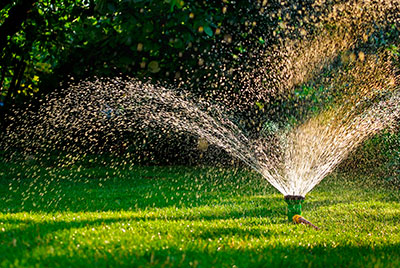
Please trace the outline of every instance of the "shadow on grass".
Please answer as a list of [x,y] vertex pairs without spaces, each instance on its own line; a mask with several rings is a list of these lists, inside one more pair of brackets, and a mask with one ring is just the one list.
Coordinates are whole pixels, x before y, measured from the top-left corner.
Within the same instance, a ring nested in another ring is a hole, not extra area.
[[[0,252],[6,252],[14,247],[13,253],[6,256],[4,264],[12,264],[19,260],[27,261],[25,264],[34,266],[36,261],[45,267],[52,267],[56,264],[62,267],[81,267],[85,266],[94,267],[150,267],[154,266],[161,267],[187,267],[191,266],[210,267],[307,267],[398,267],[400,260],[398,253],[400,249],[400,243],[382,246],[329,245],[318,245],[311,247],[304,244],[300,246],[296,244],[286,245],[279,243],[267,244],[257,247],[251,245],[252,238],[258,238],[268,240],[277,235],[282,236],[290,236],[289,232],[286,234],[270,232],[265,232],[261,229],[246,230],[244,229],[219,227],[203,233],[193,235],[196,241],[203,239],[202,248],[195,243],[182,250],[179,245],[171,245],[166,249],[162,249],[159,245],[155,245],[147,251],[143,250],[135,251],[121,248],[116,245],[111,245],[112,252],[103,247],[97,248],[83,246],[78,250],[63,252],[44,258],[38,258],[28,257],[30,252],[43,245],[42,238],[51,233],[68,229],[86,227],[93,227],[125,221],[118,218],[109,219],[74,222],[49,222],[37,224],[27,221],[22,222],[29,224],[25,229],[6,232],[0,234]],[[226,243],[219,248],[215,245],[211,245],[206,242],[208,238],[214,239],[234,235],[245,238],[248,242],[244,244],[237,243],[231,246]],[[12,241],[14,237],[23,237],[27,237],[26,241]],[[143,220],[140,218],[130,218],[124,220]],[[34,242],[28,245],[27,241]]]
[[[257,212],[261,216],[268,215],[273,210],[283,214],[286,209],[286,204],[280,194],[270,186],[266,186],[267,182],[261,179],[247,182],[242,179],[235,180],[232,176],[216,180],[208,179],[196,180],[197,174],[184,177],[153,177],[149,179],[139,174],[132,178],[119,178],[108,181],[92,180],[88,181],[63,179],[55,182],[47,179],[18,181],[12,182],[6,181],[0,182],[3,191],[0,191],[0,210],[5,213],[30,212],[48,213],[71,212],[128,211],[152,209],[175,208],[193,208],[205,206],[229,206],[238,207],[242,210],[239,214],[256,216]],[[304,208],[317,209],[321,207],[342,203],[351,203],[352,199],[333,198],[329,200],[306,198]],[[251,207],[252,211],[243,211],[246,207]]]
[[[121,177],[107,178],[108,171],[100,170],[80,172],[74,171],[56,170],[54,174],[41,170],[35,178],[25,177],[18,173],[6,179],[0,179],[0,211],[7,213],[13,213],[26,211],[51,213],[56,212],[87,212],[131,210],[174,207],[180,208],[185,207],[195,207],[207,205],[220,204],[237,196],[246,198],[255,194],[264,195],[266,189],[272,193],[272,188],[266,188],[266,182],[246,172],[218,172],[212,169],[201,168],[192,170],[185,168],[151,168],[147,167],[142,169],[138,168],[132,171],[120,171],[128,173]],[[253,185],[244,179],[248,174],[253,180]],[[94,173],[95,178],[89,177],[89,173]],[[269,200],[262,200],[268,205]]]
[[[149,209],[178,208],[192,208],[217,205],[238,206],[243,211],[237,211],[236,217],[247,216],[267,215],[273,210],[284,214],[286,207],[283,197],[274,189],[261,177],[247,171],[229,170],[202,167],[198,168],[178,167],[136,167],[130,170],[118,170],[118,174],[110,179],[111,170],[101,167],[79,171],[62,169],[48,170],[36,166],[32,170],[24,166],[11,168],[4,163],[0,163],[2,168],[9,173],[6,178],[0,179],[0,211],[7,213],[25,212],[26,211],[44,213],[73,212],[130,211]],[[354,202],[351,198],[338,198],[339,194],[330,188],[330,192],[323,195],[336,194],[333,199],[308,197],[304,203],[304,209],[315,210],[323,207]],[[363,199],[368,200],[369,196],[358,197],[358,200]],[[251,207],[248,211],[244,211],[246,207]],[[251,198],[255,196],[261,197],[258,199]]]
[[[233,219],[238,217],[236,213],[221,216],[203,215],[196,215],[192,217],[160,217],[136,216],[132,215],[111,217],[107,218],[90,220],[62,221],[49,221],[39,222],[29,219],[3,219],[2,222],[7,225],[10,224],[21,225],[17,228],[7,230],[0,233],[0,252],[6,256],[7,261],[11,264],[18,260],[26,259],[27,255],[39,247],[45,245],[51,246],[55,241],[49,240],[47,236],[60,231],[63,232],[67,230],[85,228],[89,229],[106,225],[110,225],[124,223],[146,222],[151,224],[155,221],[160,221],[161,225],[170,224],[182,220],[205,222],[210,222],[223,219]],[[248,238],[250,237],[267,239],[275,234],[272,232],[265,232],[263,228],[250,229],[246,229],[230,227],[209,227],[200,234],[195,232],[192,236],[195,239],[216,239],[222,236],[230,236],[235,235]],[[81,262],[79,255],[75,255],[71,261],[69,257],[63,260],[63,257],[54,257],[54,263],[50,262],[47,264],[61,263],[66,262],[74,266],[77,264],[88,262],[92,265],[97,263],[91,263],[94,259]],[[269,209],[265,216],[277,216]],[[40,265],[45,265],[50,259],[46,258]],[[157,230],[156,226],[152,230]],[[90,248],[89,253],[94,248]],[[128,259],[126,263],[131,263]],[[169,232],[165,230],[161,232]],[[107,252],[102,253],[107,254]]]
[[[151,266],[167,266],[171,264],[175,266],[189,267],[191,264],[196,263],[201,267],[396,267],[400,262],[400,258],[397,253],[400,248],[400,243],[393,244],[395,245],[381,247],[345,246],[316,246],[312,248],[304,246],[287,246],[283,245],[267,246],[256,249],[246,247],[238,249],[232,248],[223,248],[219,250],[202,249],[185,251],[183,252],[176,248],[160,250],[145,254],[142,258],[137,260],[139,265],[146,267]],[[125,261],[129,261],[128,257]]]

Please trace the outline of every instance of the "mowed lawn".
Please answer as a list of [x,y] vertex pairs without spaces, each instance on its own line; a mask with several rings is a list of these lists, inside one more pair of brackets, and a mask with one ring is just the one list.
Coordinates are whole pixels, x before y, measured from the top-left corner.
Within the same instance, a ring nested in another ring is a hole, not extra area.
[[93,165],[89,167],[73,168],[42,167],[30,161],[18,163],[0,163],[0,266],[7,267],[178,267],[400,267],[400,213],[399,190],[376,179],[354,174],[333,173],[307,195],[303,211],[305,217],[322,229],[318,231],[302,225],[287,224],[286,207],[283,196],[258,175],[242,169],[207,167],[143,167],[137,166],[113,168],[106,165]]

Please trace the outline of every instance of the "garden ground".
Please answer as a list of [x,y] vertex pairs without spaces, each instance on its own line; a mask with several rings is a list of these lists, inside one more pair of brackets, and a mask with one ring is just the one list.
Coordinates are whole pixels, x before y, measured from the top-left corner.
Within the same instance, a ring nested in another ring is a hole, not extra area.
[[399,190],[379,179],[360,175],[336,172],[328,177],[307,196],[303,208],[303,216],[320,227],[320,232],[302,225],[288,224],[285,213],[286,205],[282,195],[256,174],[240,169],[209,167],[109,167],[102,165],[63,168],[38,165],[35,161],[20,163],[0,163],[0,266],[5,267],[45,266],[50,267],[126,267],[284,267],[400,267],[400,213]]

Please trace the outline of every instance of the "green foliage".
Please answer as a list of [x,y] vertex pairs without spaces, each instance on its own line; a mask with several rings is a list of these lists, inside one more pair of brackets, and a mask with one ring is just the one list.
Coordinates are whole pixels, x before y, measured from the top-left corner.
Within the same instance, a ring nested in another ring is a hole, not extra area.
[[[154,1],[150,0],[134,1],[83,1],[79,0],[69,1],[58,1],[40,0],[35,2],[28,14],[27,18],[16,33],[8,37],[7,47],[1,52],[1,71],[5,73],[1,86],[5,101],[8,90],[12,90],[13,78],[17,75],[18,89],[8,94],[13,98],[19,94],[30,96],[38,91],[42,77],[65,75],[80,77],[98,75],[113,75],[122,72],[130,75],[163,77],[167,76],[178,77],[183,62],[187,65],[197,65],[198,60],[196,54],[210,48],[210,42],[219,37],[214,32],[219,33],[223,18],[223,2],[204,5],[196,1]],[[16,5],[16,1],[11,1],[13,5],[7,5],[0,11],[2,20],[6,20],[10,8]],[[25,67],[20,76],[16,74],[16,64],[23,61]]]
[[[15,33],[8,37],[7,46],[0,52],[1,58],[1,70],[4,74],[1,81],[0,85],[2,89],[3,97],[0,101],[12,101],[13,99],[25,96],[32,96],[38,92],[41,84],[42,78],[51,75],[66,55],[67,51],[71,49],[71,44],[72,34],[71,23],[85,11],[88,7],[84,5],[82,1],[69,1],[57,2],[56,1],[33,1],[34,3],[27,12],[27,19],[23,22]],[[22,12],[15,3],[18,1],[13,1],[13,7],[18,12]],[[1,10],[6,14],[10,9],[5,9]],[[18,69],[19,64],[24,67]]]
[[[62,82],[68,81],[72,77],[77,80],[87,77],[125,75],[146,79],[150,77],[160,81],[178,83],[182,81],[191,80],[187,85],[189,90],[206,95],[218,87],[221,92],[225,90],[238,90],[240,85],[233,86],[225,81],[219,81],[213,73],[225,72],[232,67],[246,66],[255,51],[271,44],[272,34],[276,24],[273,19],[260,11],[261,3],[255,2],[210,1],[208,2],[172,0],[141,0],[137,1],[103,0],[90,1],[76,0],[61,1],[39,0],[9,0],[10,4],[0,8],[2,19],[6,21],[11,9],[17,8],[17,3],[33,2],[28,11],[18,10],[24,14],[26,18],[14,33],[8,35],[6,48],[0,50],[0,72],[4,73],[0,85],[3,96],[0,101],[12,103],[52,91]],[[271,2],[271,11],[261,8],[266,12],[274,13],[277,6]],[[229,79],[235,80],[231,73]]]

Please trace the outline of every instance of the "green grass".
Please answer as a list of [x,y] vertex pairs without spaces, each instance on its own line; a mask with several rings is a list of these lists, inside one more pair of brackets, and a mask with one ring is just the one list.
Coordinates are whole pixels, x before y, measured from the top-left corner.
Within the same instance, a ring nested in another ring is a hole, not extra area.
[[40,167],[33,162],[29,164],[19,163],[0,163],[0,266],[7,267],[45,266],[50,267],[118,267],[122,266],[133,267],[272,267],[400,267],[400,208],[399,191],[372,178],[364,178],[356,174],[333,174],[308,195],[304,204],[303,215],[322,229],[317,231],[302,225],[288,224],[285,215],[286,205],[281,195],[258,176],[248,171],[218,168],[162,167],[148,167],[114,168],[99,165],[85,168],[70,168]]

